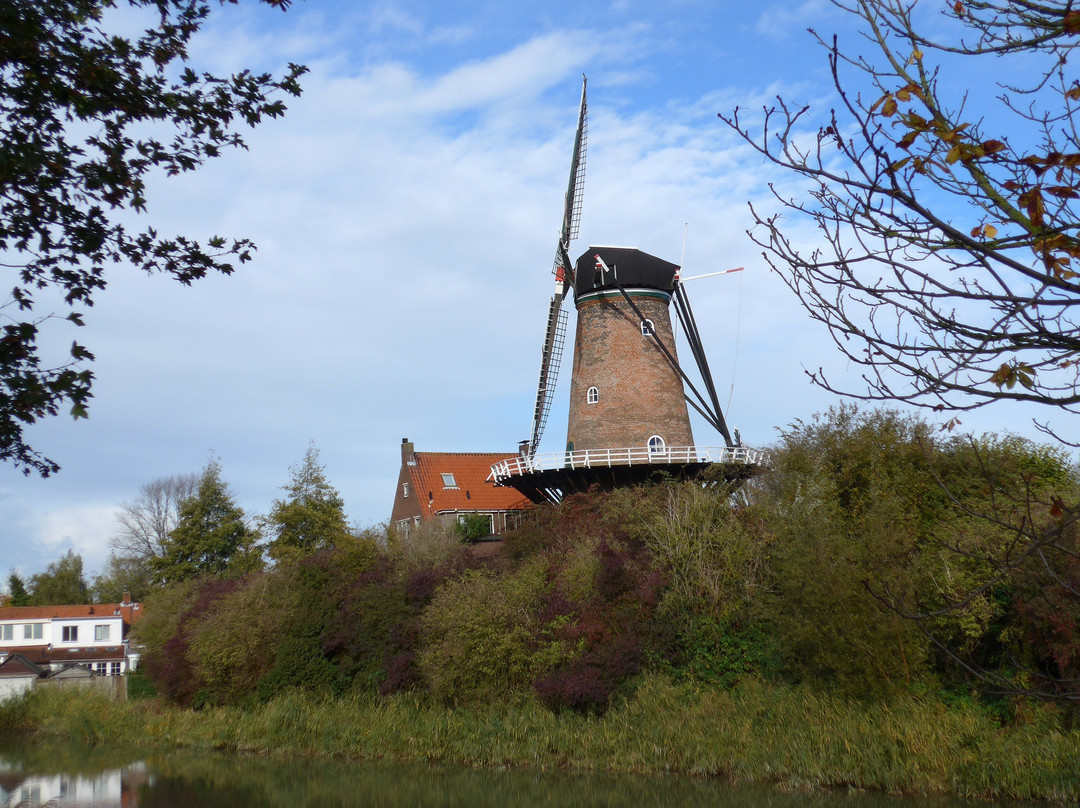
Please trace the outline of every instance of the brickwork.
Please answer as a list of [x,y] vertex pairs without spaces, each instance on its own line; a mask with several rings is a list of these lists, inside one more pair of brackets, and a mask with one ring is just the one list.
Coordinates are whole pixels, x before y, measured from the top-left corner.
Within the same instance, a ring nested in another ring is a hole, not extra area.
[[[692,446],[693,440],[681,379],[668,362],[652,337],[642,335],[640,321],[623,297],[613,296],[585,299],[579,302],[571,386],[567,444],[577,451],[611,448],[647,446],[650,436],[659,435],[668,446]],[[669,310],[669,300],[663,293],[650,290],[627,290],[643,315],[652,321],[656,333],[672,354],[676,356]],[[594,386],[597,391],[597,403],[588,403],[588,390]]]

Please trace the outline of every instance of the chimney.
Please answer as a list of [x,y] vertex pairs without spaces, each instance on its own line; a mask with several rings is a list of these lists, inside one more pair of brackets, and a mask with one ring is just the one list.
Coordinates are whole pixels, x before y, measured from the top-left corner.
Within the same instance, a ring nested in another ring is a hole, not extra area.
[[401,450],[403,464],[414,464],[415,460],[414,453],[414,445],[407,437],[402,439]]
[[131,606],[131,597],[130,592],[124,591],[122,597],[122,605],[127,606]]

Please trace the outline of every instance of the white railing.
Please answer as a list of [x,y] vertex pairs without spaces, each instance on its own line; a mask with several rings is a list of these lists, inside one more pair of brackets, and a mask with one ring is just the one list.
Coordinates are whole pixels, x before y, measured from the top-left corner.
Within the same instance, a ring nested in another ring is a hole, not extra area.
[[682,463],[734,463],[750,465],[765,465],[768,461],[767,453],[760,450],[742,447],[669,447],[659,450],[651,450],[647,447],[621,448],[575,451],[533,456],[531,460],[524,456],[507,459],[491,466],[490,480],[499,483],[511,477],[557,469],[566,469]]

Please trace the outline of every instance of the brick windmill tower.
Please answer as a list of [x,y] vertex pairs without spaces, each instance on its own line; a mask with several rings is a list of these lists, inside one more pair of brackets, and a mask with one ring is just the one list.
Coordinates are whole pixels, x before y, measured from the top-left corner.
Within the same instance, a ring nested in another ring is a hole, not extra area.
[[[631,247],[592,246],[572,265],[568,247],[578,233],[584,181],[587,117],[586,87],[584,80],[562,225],[554,263],[555,291],[549,303],[531,437],[523,443],[518,457],[502,461],[491,468],[495,483],[514,487],[535,502],[558,501],[570,493],[598,485],[604,489],[643,482],[660,474],[678,478],[694,476],[719,462],[728,476],[743,477],[760,461],[758,452],[734,444],[725,423],[692,311],[679,276],[679,266]],[[566,338],[567,312],[562,303],[572,288],[577,311],[566,450],[546,458],[537,452],[548,418]],[[724,440],[723,448],[695,447],[687,405],[693,407]],[[697,368],[698,383],[694,383],[678,360],[671,313],[673,308]]]

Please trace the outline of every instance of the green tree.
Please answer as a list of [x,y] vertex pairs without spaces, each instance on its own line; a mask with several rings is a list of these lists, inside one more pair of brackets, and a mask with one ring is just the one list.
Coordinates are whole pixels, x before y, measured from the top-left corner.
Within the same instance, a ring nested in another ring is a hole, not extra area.
[[9,606],[25,606],[29,605],[29,594],[23,581],[16,571],[12,571],[9,575],[8,581],[9,595]]
[[332,549],[350,538],[343,502],[339,494],[326,478],[325,467],[318,464],[319,450],[312,444],[308,449],[301,464],[290,468],[292,479],[283,489],[288,497],[276,500],[266,521],[273,538],[269,546],[269,555],[276,560],[303,557],[323,549]]
[[87,604],[90,599],[90,592],[84,577],[82,557],[70,549],[63,557],[47,566],[45,571],[32,576],[29,585],[29,600],[27,605],[40,606]]
[[212,460],[203,471],[195,493],[181,504],[178,524],[169,535],[161,556],[150,559],[150,567],[159,581],[172,583],[206,575],[242,574],[261,565],[260,554],[256,544],[259,535],[246,524],[243,511],[234,501],[221,475],[220,465]]
[[[119,263],[170,275],[185,285],[212,272],[232,273],[235,262],[248,262],[254,247],[247,239],[230,240],[216,234],[203,243],[186,235],[164,235],[152,226],[136,229],[131,214],[147,211],[147,177],[154,172],[170,176],[194,170],[228,148],[244,148],[240,130],[286,111],[281,95],[299,95],[303,67],[291,64],[281,78],[245,70],[223,78],[199,71],[190,63],[189,46],[212,12],[214,0],[50,0],[46,2],[5,2],[0,7],[0,250],[9,269],[10,297],[0,304],[0,458],[46,477],[60,466],[31,447],[22,432],[25,426],[68,407],[75,418],[85,417],[92,384],[91,351],[74,341],[66,355],[43,354],[38,342],[44,325],[63,320],[80,327],[83,314],[106,284],[105,267]],[[129,6],[142,13],[148,27],[131,36],[127,18],[116,9]],[[42,313],[39,307],[62,300],[67,312]],[[262,0],[283,9],[290,0]]]
[[92,580],[90,587],[91,594],[95,603],[113,603],[121,600],[126,591],[134,601],[144,601],[154,587],[154,577],[148,561],[137,557],[121,555],[114,552],[108,556],[104,570]]

